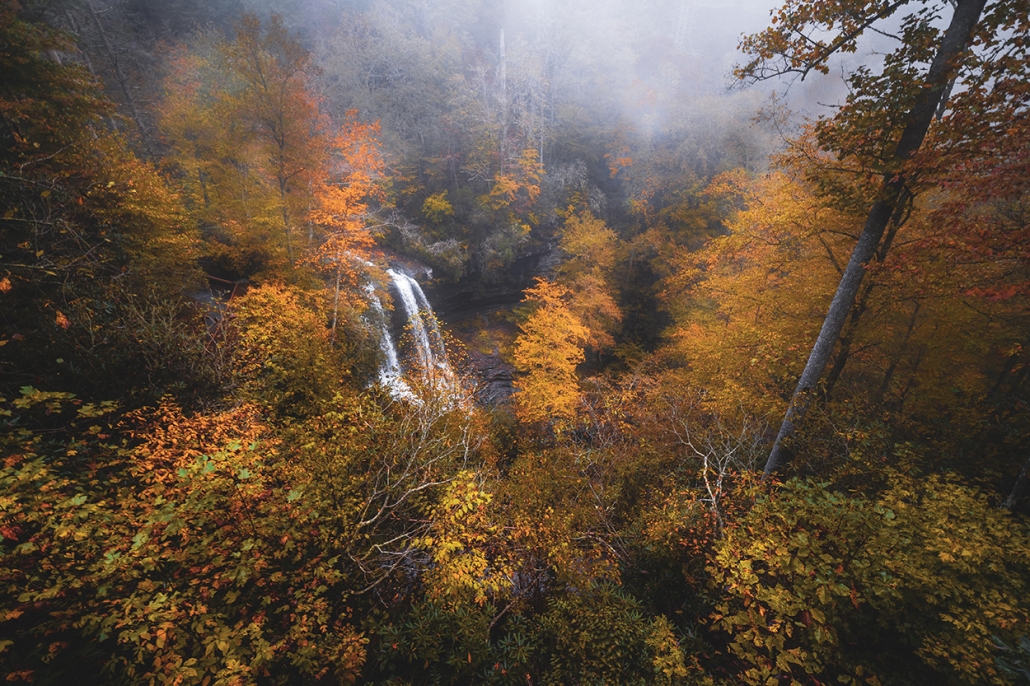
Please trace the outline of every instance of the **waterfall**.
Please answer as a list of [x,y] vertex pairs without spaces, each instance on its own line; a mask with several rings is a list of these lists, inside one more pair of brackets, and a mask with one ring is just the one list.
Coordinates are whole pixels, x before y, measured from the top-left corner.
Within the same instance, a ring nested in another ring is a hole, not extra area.
[[372,309],[375,315],[375,319],[379,326],[379,344],[384,357],[379,370],[379,381],[396,398],[415,399],[415,395],[404,380],[396,347],[390,332],[390,323],[373,284],[367,284],[365,288]]
[[[394,269],[387,269],[386,273],[390,278],[397,295],[395,309],[405,317],[412,341],[412,364],[403,366],[409,367],[408,374],[417,373],[422,386],[439,395],[444,395],[457,399],[460,385],[450,365],[441,333],[431,306],[417,281],[408,275]],[[383,356],[378,373],[379,381],[394,398],[422,402],[404,377],[405,373],[394,337],[391,332],[390,318],[385,311],[374,284],[368,283],[365,288],[372,316],[369,320],[370,325],[378,329],[379,343]]]
[[387,273],[392,280],[408,323],[408,327],[412,336],[417,363],[424,382],[439,391],[453,391],[456,387],[456,380],[448,359],[443,340],[438,327],[435,315],[425,295],[417,281],[408,275],[393,269],[388,269]]

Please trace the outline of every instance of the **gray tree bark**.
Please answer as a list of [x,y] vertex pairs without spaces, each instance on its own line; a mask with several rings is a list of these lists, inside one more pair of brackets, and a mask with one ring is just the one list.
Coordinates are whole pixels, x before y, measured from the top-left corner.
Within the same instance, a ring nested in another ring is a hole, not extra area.
[[132,114],[132,118],[139,131],[146,148],[147,131],[138,107],[129,87],[128,82],[120,66],[119,62],[98,15],[92,3],[88,1],[85,4],[92,18],[114,71],[117,80]]
[[1002,508],[1010,510],[1014,509],[1025,491],[1029,480],[1028,475],[1030,472],[1030,459],[1027,460],[1017,478],[1009,495],[1003,503]]
[[[763,480],[767,479],[785,463],[787,456],[785,444],[793,434],[797,425],[806,414],[820,378],[828,363],[849,312],[854,304],[866,270],[866,264],[872,259],[905,188],[905,179],[899,174],[884,178],[878,197],[871,207],[862,232],[850,258],[821,329],[792,397],[764,469]],[[960,0],[927,74],[926,85],[908,113],[907,122],[893,156],[895,161],[906,161],[918,150],[922,143],[951,81],[954,62],[966,48],[987,0]]]

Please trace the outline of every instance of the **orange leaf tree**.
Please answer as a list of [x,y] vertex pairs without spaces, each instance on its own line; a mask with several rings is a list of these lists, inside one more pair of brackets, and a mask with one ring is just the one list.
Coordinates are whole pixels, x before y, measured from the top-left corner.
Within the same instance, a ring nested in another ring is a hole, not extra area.
[[361,301],[359,295],[359,277],[370,256],[369,251],[376,241],[368,226],[369,201],[384,200],[383,178],[384,164],[377,139],[379,123],[365,124],[357,121],[357,112],[353,110],[347,113],[346,121],[332,141],[331,148],[335,167],[315,185],[313,209],[308,213],[308,221],[320,230],[320,243],[308,259],[315,269],[332,276],[334,291],[331,322],[331,341],[335,342],[340,306],[357,306]]
[[331,143],[326,133],[327,119],[320,110],[320,103],[310,86],[310,79],[317,71],[308,53],[287,31],[278,15],[273,14],[266,29],[255,15],[245,14],[236,25],[232,41],[212,32],[199,34],[190,47],[173,50],[160,113],[161,131],[172,148],[171,160],[182,170],[198,217],[208,224],[209,235],[238,272],[260,271],[262,267],[278,267],[299,257],[298,225],[306,219],[315,185],[325,178]]

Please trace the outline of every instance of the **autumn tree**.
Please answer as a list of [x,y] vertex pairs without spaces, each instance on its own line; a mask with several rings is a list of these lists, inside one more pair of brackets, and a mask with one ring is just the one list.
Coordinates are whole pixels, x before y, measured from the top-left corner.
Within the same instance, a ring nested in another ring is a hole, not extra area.
[[261,149],[263,160],[275,181],[288,254],[293,259],[294,224],[302,217],[307,204],[308,184],[321,172],[324,161],[323,122],[307,82],[314,70],[309,53],[287,32],[280,16],[273,14],[264,32],[257,16],[245,14],[236,27],[236,40],[222,46],[221,52],[227,68],[239,79],[244,89],[238,100],[241,113],[252,125]]
[[570,290],[570,302],[572,311],[588,331],[583,343],[596,351],[608,350],[614,346],[613,334],[622,318],[622,313],[615,299],[616,293],[611,281],[618,254],[619,242],[616,233],[588,210],[578,214],[569,213],[564,224],[559,245],[566,258],[559,270],[559,282]]
[[[880,177],[880,183],[870,188],[872,202],[865,225],[843,275],[823,327],[787,411],[765,471],[771,475],[784,461],[784,444],[803,415],[859,292],[867,264],[874,256],[893,217],[929,171],[921,149],[938,111],[943,131],[962,122],[964,106],[982,98],[992,102],[987,118],[1011,116],[1024,106],[1021,91],[1013,90],[1014,76],[1026,58],[1026,49],[1019,37],[1026,32],[1014,29],[1028,13],[1021,0],[994,3],[985,14],[985,0],[958,1],[945,32],[933,25],[944,10],[943,5],[914,6],[907,3],[848,3],[787,5],[776,14],[774,26],[741,42],[743,50],[754,57],[736,72],[742,79],[761,80],[792,73],[804,76],[813,71],[828,72],[827,60],[836,53],[856,51],[858,38],[887,18],[902,13],[900,46],[886,58],[880,75],[862,67],[849,78],[853,92],[834,118],[821,120],[816,131],[821,146],[844,159],[857,159],[863,172]],[[948,99],[956,78],[971,86],[969,95],[961,92]],[[819,38],[809,38],[813,29],[826,32]],[[1014,49],[1016,57],[1001,57]]]
[[217,48],[223,38],[215,32],[195,35],[190,45],[172,49],[163,83],[165,96],[158,109],[158,122],[163,139],[171,147],[164,163],[174,168],[190,203],[190,211],[207,236],[210,252],[227,273],[247,274],[284,263],[281,231],[276,230],[273,189],[261,169],[247,123],[238,116],[234,103],[224,95],[233,88],[233,76],[222,66]]
[[370,258],[369,250],[376,242],[368,227],[369,200],[385,198],[382,185],[384,164],[376,136],[379,130],[378,124],[361,124],[355,111],[347,112],[347,119],[333,139],[331,146],[333,168],[316,185],[314,196],[315,207],[308,214],[307,220],[319,230],[318,247],[308,259],[316,269],[329,274],[333,281],[333,299],[331,323],[331,341],[335,341],[341,305],[354,305],[359,298],[359,274]]
[[[301,229],[313,204],[313,189],[325,176],[331,142],[327,129],[327,121],[309,83],[316,70],[308,53],[287,31],[278,15],[273,15],[266,30],[256,16],[247,14],[237,23],[232,41],[213,33],[199,34],[192,48],[173,51],[161,114],[161,130],[173,149],[172,159],[183,171],[199,217],[211,224],[209,228],[240,271],[261,270],[261,262],[294,261],[304,246]],[[248,252],[254,254],[259,263],[247,265]],[[277,258],[277,249],[286,253]]]
[[[68,387],[125,388],[125,383],[158,388],[176,375],[185,386],[204,366],[198,340],[201,323],[185,302],[186,291],[197,285],[197,238],[179,196],[153,166],[138,159],[122,136],[108,128],[115,107],[101,94],[101,86],[83,65],[61,60],[58,54],[75,50],[66,34],[21,20],[15,3],[0,3],[0,31],[4,47],[0,52],[5,84],[0,99],[0,309],[4,332],[1,349],[3,385],[9,389],[60,377]],[[114,371],[131,365],[141,373],[132,379]]]
[[585,359],[582,346],[588,334],[587,330],[572,312],[566,299],[569,292],[567,288],[541,278],[533,286],[525,291],[526,303],[534,308],[524,323],[520,325],[521,333],[516,341],[514,354],[516,367],[523,376],[516,381],[518,410],[520,417],[531,423],[552,423],[557,426],[569,423],[575,416],[580,396],[576,366]]
[[230,321],[225,324],[227,339],[230,345],[231,384],[239,396],[273,409],[277,415],[286,416],[306,415],[315,412],[321,403],[332,396],[342,379],[343,367],[339,352],[331,347],[331,332],[326,329],[324,315],[328,294],[321,290],[307,291],[297,287],[280,284],[264,284],[253,288],[234,302]]
[[[827,473],[843,464],[845,453],[828,446],[841,438],[840,427],[891,418],[882,430],[897,440],[919,440],[938,446],[938,461],[990,488],[1008,488],[1007,483],[984,481],[985,475],[1001,468],[1011,479],[1026,459],[1011,441],[1025,430],[1012,411],[1020,399],[1004,369],[1018,364],[1017,343],[1024,336],[1026,311],[1018,299],[991,298],[978,290],[1021,279],[1009,256],[971,258],[941,214],[943,199],[955,190],[927,191],[909,206],[896,248],[868,268],[862,292],[861,326],[846,325],[841,349],[848,345],[848,365],[831,368],[819,408],[822,424],[810,424],[799,469]],[[804,172],[811,163],[811,150],[793,151],[777,160],[778,171],[754,179],[743,173],[723,174],[707,190],[737,208],[724,219],[728,234],[711,240],[700,250],[680,249],[671,261],[672,273],[662,281],[663,299],[674,322],[660,356],[672,368],[663,372],[704,393],[704,404],[722,416],[751,415],[771,422],[784,408],[801,363],[796,354],[817,332],[862,220],[855,208],[833,207]],[[965,207],[982,221],[994,214],[994,205]],[[845,178],[833,182],[854,192]],[[957,458],[975,444],[974,454]]]
[[664,280],[664,299],[675,321],[666,355],[673,352],[689,366],[691,385],[705,390],[708,402],[721,413],[733,414],[742,407],[758,416],[783,411],[779,402],[787,378],[798,371],[792,354],[818,327],[818,307],[827,301],[839,275],[841,255],[847,250],[847,228],[855,223],[855,218],[823,206],[808,184],[779,172],[751,180],[746,174],[732,173],[717,177],[707,192],[731,196],[743,208],[727,218],[728,235],[712,239],[701,250],[680,249],[673,261],[674,273]]

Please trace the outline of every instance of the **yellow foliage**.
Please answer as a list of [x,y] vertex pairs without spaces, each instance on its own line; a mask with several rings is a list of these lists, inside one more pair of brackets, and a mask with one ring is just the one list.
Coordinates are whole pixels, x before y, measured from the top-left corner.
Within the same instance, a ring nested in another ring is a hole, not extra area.
[[[710,402],[723,414],[743,409],[760,414],[779,415],[820,328],[864,220],[864,207],[854,211],[835,207],[821,193],[819,182],[797,172],[808,158],[783,160],[784,170],[752,179],[736,171],[714,179],[707,192],[740,209],[725,222],[730,233],[713,239],[700,251],[681,250],[672,260],[673,272],[665,281],[664,301],[676,324],[669,331],[669,356],[690,366],[688,384],[706,390]],[[987,259],[949,259],[948,252],[957,243],[934,212],[949,200],[947,191],[925,196],[897,214],[889,230],[890,252],[870,262],[858,303],[846,326],[836,353],[847,347],[846,367],[833,364],[825,377],[835,396],[851,395],[891,409],[935,416],[946,410],[955,422],[977,422],[969,403],[955,404],[956,392],[970,398],[986,393],[995,379],[985,374],[984,360],[1001,353],[1019,337],[1004,300],[976,299],[970,288],[975,284],[997,284],[1005,278]]]
[[784,389],[794,384],[806,350],[817,333],[839,279],[836,265],[847,259],[853,240],[845,233],[854,220],[822,206],[808,187],[777,172],[750,181],[736,174],[714,180],[714,186],[732,186],[746,207],[728,221],[729,235],[715,238],[699,251],[681,250],[674,261],[675,272],[666,282],[664,299],[674,318],[669,352],[688,363],[692,384],[707,391],[709,400],[723,413],[731,413],[743,406],[752,411],[775,414],[782,411]]
[[426,217],[432,221],[438,222],[443,220],[446,217],[454,215],[454,209],[447,197],[447,190],[428,196],[423,204],[422,210]]
[[[950,682],[946,674],[968,683],[1000,684],[1009,682],[996,669],[994,640],[1008,632],[1025,635],[1028,616],[1026,601],[1026,562],[1030,544],[1025,527],[988,502],[980,491],[934,476],[914,478],[890,473],[890,488],[875,501],[831,491],[823,485],[796,479],[758,495],[748,513],[728,527],[710,562],[711,585],[723,594],[712,615],[713,627],[730,635],[729,652],[748,666],[740,676],[743,684],[810,683],[836,678],[840,683],[879,683],[876,675],[893,674],[909,660],[908,669],[933,670],[941,683]],[[867,643],[863,638],[880,631],[889,640]]]
[[514,353],[516,369],[523,375],[516,381],[518,413],[522,419],[529,422],[552,422],[560,427],[575,417],[580,398],[576,367],[584,358],[582,345],[590,333],[572,312],[567,301],[569,290],[563,286],[538,277],[536,285],[526,291],[526,302],[535,305],[536,309],[521,326],[522,333],[516,341]]
[[588,331],[583,343],[595,350],[609,349],[615,344],[612,335],[622,318],[622,313],[612,294],[611,274],[617,258],[619,240],[614,231],[588,211],[577,214],[569,214],[562,230],[560,248],[567,257],[559,271],[560,282],[570,289],[570,308]]
[[464,600],[471,600],[479,606],[510,591],[511,571],[505,563],[494,558],[491,554],[498,546],[499,527],[491,524],[487,515],[487,507],[493,497],[479,485],[474,472],[466,470],[457,473],[433,511],[430,534],[418,543],[429,552],[434,564],[425,574],[429,598],[449,603],[459,603]]
[[231,328],[235,345],[233,351],[233,367],[245,395],[265,404],[289,411],[306,410],[316,398],[332,397],[331,389],[339,382],[341,373],[333,362],[329,330],[324,319],[319,313],[324,306],[325,293],[307,292],[295,287],[277,284],[268,284],[250,290],[235,303]]
[[513,176],[499,173],[494,178],[494,183],[488,196],[488,203],[491,208],[497,210],[504,208],[514,201],[519,188],[518,181]]

